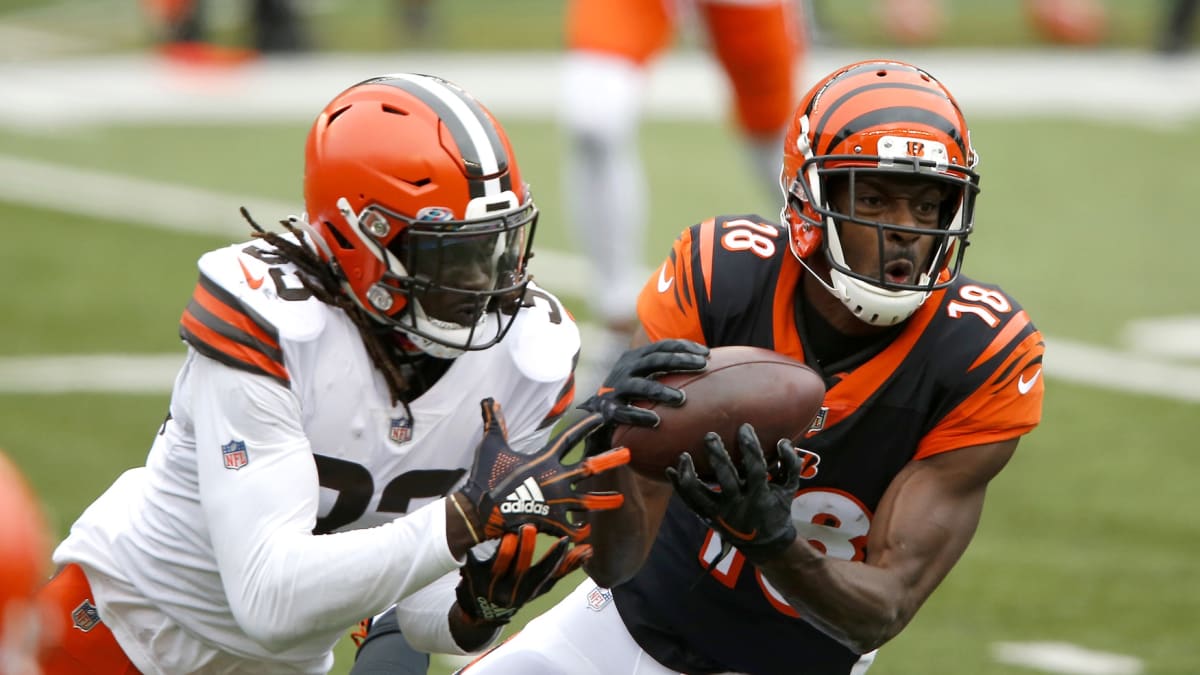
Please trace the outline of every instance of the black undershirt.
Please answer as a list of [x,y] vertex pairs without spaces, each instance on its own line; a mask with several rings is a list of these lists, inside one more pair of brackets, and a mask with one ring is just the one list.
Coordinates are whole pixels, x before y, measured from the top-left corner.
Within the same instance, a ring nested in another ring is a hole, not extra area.
[[867,361],[883,350],[904,329],[902,323],[882,331],[863,335],[848,335],[839,331],[815,309],[805,303],[803,290],[798,288],[794,310],[796,326],[804,348],[806,363],[825,378],[829,387],[831,377],[839,373],[849,371]]

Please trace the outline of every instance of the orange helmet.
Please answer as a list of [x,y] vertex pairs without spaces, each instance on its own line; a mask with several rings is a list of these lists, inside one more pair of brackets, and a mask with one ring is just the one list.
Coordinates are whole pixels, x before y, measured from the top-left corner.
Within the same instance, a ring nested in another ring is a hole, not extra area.
[[525,269],[538,212],[520,174],[506,133],[489,112],[467,92],[448,81],[428,75],[396,74],[366,80],[342,92],[319,114],[307,138],[304,188],[308,230],[323,257],[331,262],[347,293],[375,320],[399,330],[424,351],[444,358],[491,346],[501,339],[515,316],[511,302],[521,297],[529,279]]
[[0,522],[0,672],[34,672],[26,669],[34,659],[42,621],[35,603],[36,591],[47,581],[47,566],[49,559],[49,539],[41,511],[21,474],[4,454],[0,453]]
[[[880,60],[859,62],[837,70],[817,83],[801,101],[786,134],[781,184],[787,200],[780,216],[789,233],[791,250],[801,262],[821,250],[831,266],[831,291],[864,322],[888,326],[908,318],[924,301],[932,290],[948,285],[959,273],[973,219],[979,176],[974,170],[978,161],[962,111],[946,87],[927,72],[906,63]],[[852,187],[856,175],[867,173],[911,174],[951,185],[939,212],[939,229],[933,231],[871,220],[834,210],[828,199],[827,180],[835,175],[848,179]],[[866,274],[847,265],[835,223],[851,222],[876,228],[881,247],[886,232],[897,231],[939,237],[929,264],[912,283],[890,282],[882,272]]]

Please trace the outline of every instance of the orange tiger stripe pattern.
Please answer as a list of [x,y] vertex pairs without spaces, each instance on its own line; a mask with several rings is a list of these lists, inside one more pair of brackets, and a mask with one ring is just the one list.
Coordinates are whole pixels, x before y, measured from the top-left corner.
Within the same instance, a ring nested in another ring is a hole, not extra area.
[[925,73],[906,64],[879,62],[869,62],[851,66],[814,95],[809,104],[814,141],[813,148],[816,155],[842,154],[855,155],[855,148],[842,146],[844,141],[886,120],[893,129],[897,119],[905,119],[911,135],[938,140],[944,142],[958,166],[966,166],[971,158],[968,142],[959,130],[968,128],[957,103],[948,92]]
[[286,386],[291,380],[284,364],[277,330],[267,321],[228,292],[201,274],[190,301],[181,318],[179,335],[198,352],[232,367],[273,378]]

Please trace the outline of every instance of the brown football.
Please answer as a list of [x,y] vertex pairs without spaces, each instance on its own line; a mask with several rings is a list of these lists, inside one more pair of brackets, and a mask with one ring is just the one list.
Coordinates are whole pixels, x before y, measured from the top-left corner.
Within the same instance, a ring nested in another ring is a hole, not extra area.
[[804,364],[772,350],[745,346],[728,346],[711,349],[707,370],[691,373],[670,373],[657,378],[662,382],[685,391],[685,403],[678,407],[648,402],[637,402],[639,406],[654,410],[660,416],[660,424],[655,428],[620,426],[614,431],[613,445],[628,447],[631,454],[631,466],[645,476],[665,480],[665,467],[675,466],[681,452],[690,452],[698,473],[703,477],[712,477],[702,439],[710,430],[720,435],[736,466],[740,467],[740,454],[735,441],[737,428],[746,421],[752,424],[758,435],[768,460],[774,457],[779,438],[802,439],[820,408],[826,391],[821,376]]

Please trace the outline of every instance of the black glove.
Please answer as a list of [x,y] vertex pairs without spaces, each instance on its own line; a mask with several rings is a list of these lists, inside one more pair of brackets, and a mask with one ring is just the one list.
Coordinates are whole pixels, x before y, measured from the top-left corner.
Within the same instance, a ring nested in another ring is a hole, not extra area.
[[651,401],[676,406],[683,405],[685,396],[681,390],[669,387],[652,378],[653,375],[675,372],[691,372],[704,370],[707,366],[708,347],[689,340],[667,339],[626,351],[617,359],[598,391],[576,407],[602,416],[605,426],[587,439],[587,455],[604,451],[611,447],[612,430],[615,425],[626,425],[654,427],[659,423],[659,416],[653,411],[631,405],[631,401],[640,400]]
[[791,517],[791,504],[799,486],[801,462],[790,441],[782,438],[777,445],[779,465],[773,477],[769,471],[757,436],[751,424],[742,424],[738,430],[736,441],[741,452],[744,478],[740,477],[719,436],[714,433],[707,434],[704,441],[711,466],[720,487],[719,492],[709,488],[697,476],[691,456],[685,452],[680,457],[677,467],[667,467],[666,472],[682,500],[727,542],[738,548],[751,562],[761,563],[775,556],[787,548],[797,536]]
[[481,401],[484,424],[484,435],[477,449],[472,470],[460,492],[474,509],[477,520],[467,524],[482,527],[483,538],[492,539],[517,530],[522,524],[532,524],[539,531],[556,536],[565,536],[577,542],[586,538],[590,531],[589,525],[570,522],[569,513],[620,508],[624,498],[618,493],[578,492],[575,481],[628,463],[630,454],[625,449],[610,451],[566,466],[562,462],[563,457],[586,436],[604,424],[600,415],[585,416],[555,436],[538,452],[528,455],[515,452],[508,445],[506,428],[499,404],[489,397]]
[[498,549],[492,557],[480,560],[473,550],[467,553],[466,565],[460,569],[461,579],[456,591],[457,601],[465,614],[473,620],[499,625],[508,623],[520,607],[549,591],[557,581],[580,567],[591,554],[591,546],[586,544],[571,547],[569,538],[563,537],[534,565],[533,557],[537,543],[537,529],[532,525],[523,525],[515,532],[506,533],[500,540]]

